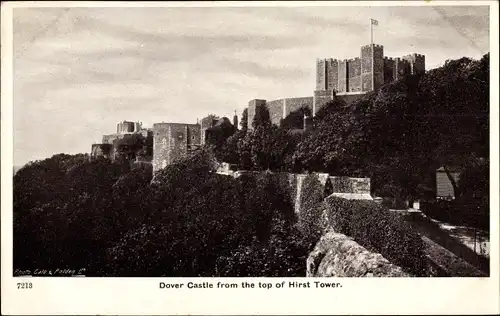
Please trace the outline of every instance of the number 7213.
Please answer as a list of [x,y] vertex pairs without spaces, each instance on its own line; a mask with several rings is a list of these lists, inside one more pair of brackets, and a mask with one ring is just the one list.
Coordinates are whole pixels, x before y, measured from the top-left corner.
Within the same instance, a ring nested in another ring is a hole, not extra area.
[[31,282],[23,282],[21,283],[17,283],[17,289],[29,289],[33,288],[33,286]]

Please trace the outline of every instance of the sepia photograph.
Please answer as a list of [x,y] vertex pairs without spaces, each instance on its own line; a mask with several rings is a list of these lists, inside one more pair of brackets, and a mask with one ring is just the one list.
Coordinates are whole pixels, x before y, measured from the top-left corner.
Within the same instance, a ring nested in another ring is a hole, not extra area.
[[489,276],[489,8],[485,6],[444,7],[308,8],[15,8],[13,17],[14,47],[13,83],[14,119],[13,236],[14,275],[155,277],[370,276]]
[[[168,278],[191,278],[190,288],[209,287],[201,278],[243,278],[278,278],[297,278],[286,282],[287,288],[341,288],[341,278],[486,278],[499,275],[490,263],[490,250],[499,245],[490,234],[499,224],[490,222],[490,210],[499,213],[490,203],[490,176],[492,132],[490,114],[490,4],[451,3],[434,5],[418,5],[326,5],[302,4],[249,6],[220,4],[147,6],[62,5],[12,7],[12,105],[2,103],[2,130],[5,126],[5,106],[12,106],[11,210],[1,210],[12,214],[12,253],[10,274],[24,288],[32,288],[31,279],[161,278],[159,289],[175,287]],[[224,279],[214,279],[213,287],[232,288]],[[2,147],[2,174],[7,154]]]

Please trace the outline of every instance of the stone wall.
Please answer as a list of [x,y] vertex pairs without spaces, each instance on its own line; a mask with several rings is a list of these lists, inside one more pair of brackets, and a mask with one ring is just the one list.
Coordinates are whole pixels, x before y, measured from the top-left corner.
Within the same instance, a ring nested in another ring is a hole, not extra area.
[[413,74],[418,74],[425,73],[425,55],[413,53],[402,57],[402,59],[407,61],[410,65],[410,72]]
[[348,75],[347,73],[348,79],[348,91],[351,92],[360,92],[361,90],[361,61],[359,58],[355,58],[348,61]]
[[[325,194],[325,198],[332,195],[340,195],[340,197],[351,199],[372,199],[370,193],[370,178],[361,178],[339,177],[331,176],[325,173],[316,173],[319,181],[323,188]],[[271,173],[279,179],[280,184],[286,191],[290,193],[290,198],[296,213],[301,213],[301,199],[304,191],[303,182],[307,175],[308,174],[299,174],[283,172],[276,173]],[[258,175],[261,171],[234,171],[230,170],[230,165],[226,163],[221,163],[218,168],[217,173],[230,176],[237,178],[243,175],[248,176],[253,176]]]
[[266,104],[267,108],[269,112],[271,123],[275,125],[280,125],[281,120],[283,117],[284,99],[279,99],[277,100],[267,101]]
[[295,98],[288,98],[284,99],[283,118],[286,118],[290,113],[300,109],[300,108],[305,107],[309,108],[312,113],[313,107],[313,97],[297,97]]
[[333,232],[329,232],[323,235],[307,259],[307,277],[409,277],[410,275],[406,273],[398,266],[392,264],[380,254],[371,252],[366,249],[357,243],[351,238],[345,235]]
[[285,118],[292,112],[299,109],[303,106],[308,107],[312,112],[313,108],[313,97],[297,97],[295,98],[289,98],[273,100],[268,101],[260,99],[251,100],[249,103],[248,112],[248,120],[249,128],[252,129],[251,123],[255,115],[255,110],[256,106],[261,105],[265,105],[268,109],[270,116],[271,123],[279,126],[281,124],[281,120]]
[[199,124],[169,123],[158,123],[153,125],[153,173],[161,169],[172,163],[176,160],[186,156],[189,151],[200,145],[201,139],[201,128]]

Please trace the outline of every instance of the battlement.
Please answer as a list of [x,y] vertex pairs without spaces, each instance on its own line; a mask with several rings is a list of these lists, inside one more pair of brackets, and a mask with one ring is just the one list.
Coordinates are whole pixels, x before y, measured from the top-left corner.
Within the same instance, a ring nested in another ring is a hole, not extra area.
[[158,129],[165,128],[171,126],[198,126],[199,124],[178,123],[168,123],[162,122],[160,123],[154,123],[153,126],[153,130]]
[[404,56],[402,57],[408,57],[421,58],[425,58],[425,55],[416,53],[412,53]]
[[327,62],[334,63],[338,62],[338,59],[336,58],[316,58],[316,63],[319,64],[317,63],[322,63]]
[[264,99],[253,99],[249,101],[249,105],[254,105],[260,103],[264,103],[267,101]]
[[374,48],[377,48],[382,49],[383,47],[383,45],[378,44],[370,44],[362,46],[362,49],[368,48],[372,47],[370,46],[373,45]]

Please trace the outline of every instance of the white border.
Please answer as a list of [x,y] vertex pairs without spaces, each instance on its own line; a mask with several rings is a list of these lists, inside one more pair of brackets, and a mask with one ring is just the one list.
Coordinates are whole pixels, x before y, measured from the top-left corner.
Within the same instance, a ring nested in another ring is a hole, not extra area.
[[[2,314],[121,314],[125,315],[140,314],[371,314],[453,314],[488,314],[500,312],[499,259],[499,215],[498,211],[499,175],[498,155],[499,151],[498,122],[499,115],[498,102],[498,3],[494,1],[462,1],[340,2],[172,2],[168,3],[144,2],[3,2],[1,13],[2,23],[1,38],[2,42],[1,121],[2,169],[1,214],[2,261],[1,266]],[[259,278],[237,279],[139,278],[78,278],[52,279],[31,277],[23,279],[33,283],[33,290],[17,290],[16,285],[21,279],[12,277],[12,175],[13,169],[12,80],[12,8],[24,7],[169,7],[316,6],[368,6],[490,5],[491,106],[490,110],[491,210],[491,272],[489,278],[392,278],[365,278],[322,279],[320,281],[341,282],[343,287],[339,289],[249,289],[221,290],[216,289],[174,290],[159,289],[159,282],[217,282],[246,281],[275,283],[283,280],[302,281],[313,281],[321,279],[310,279]]]

